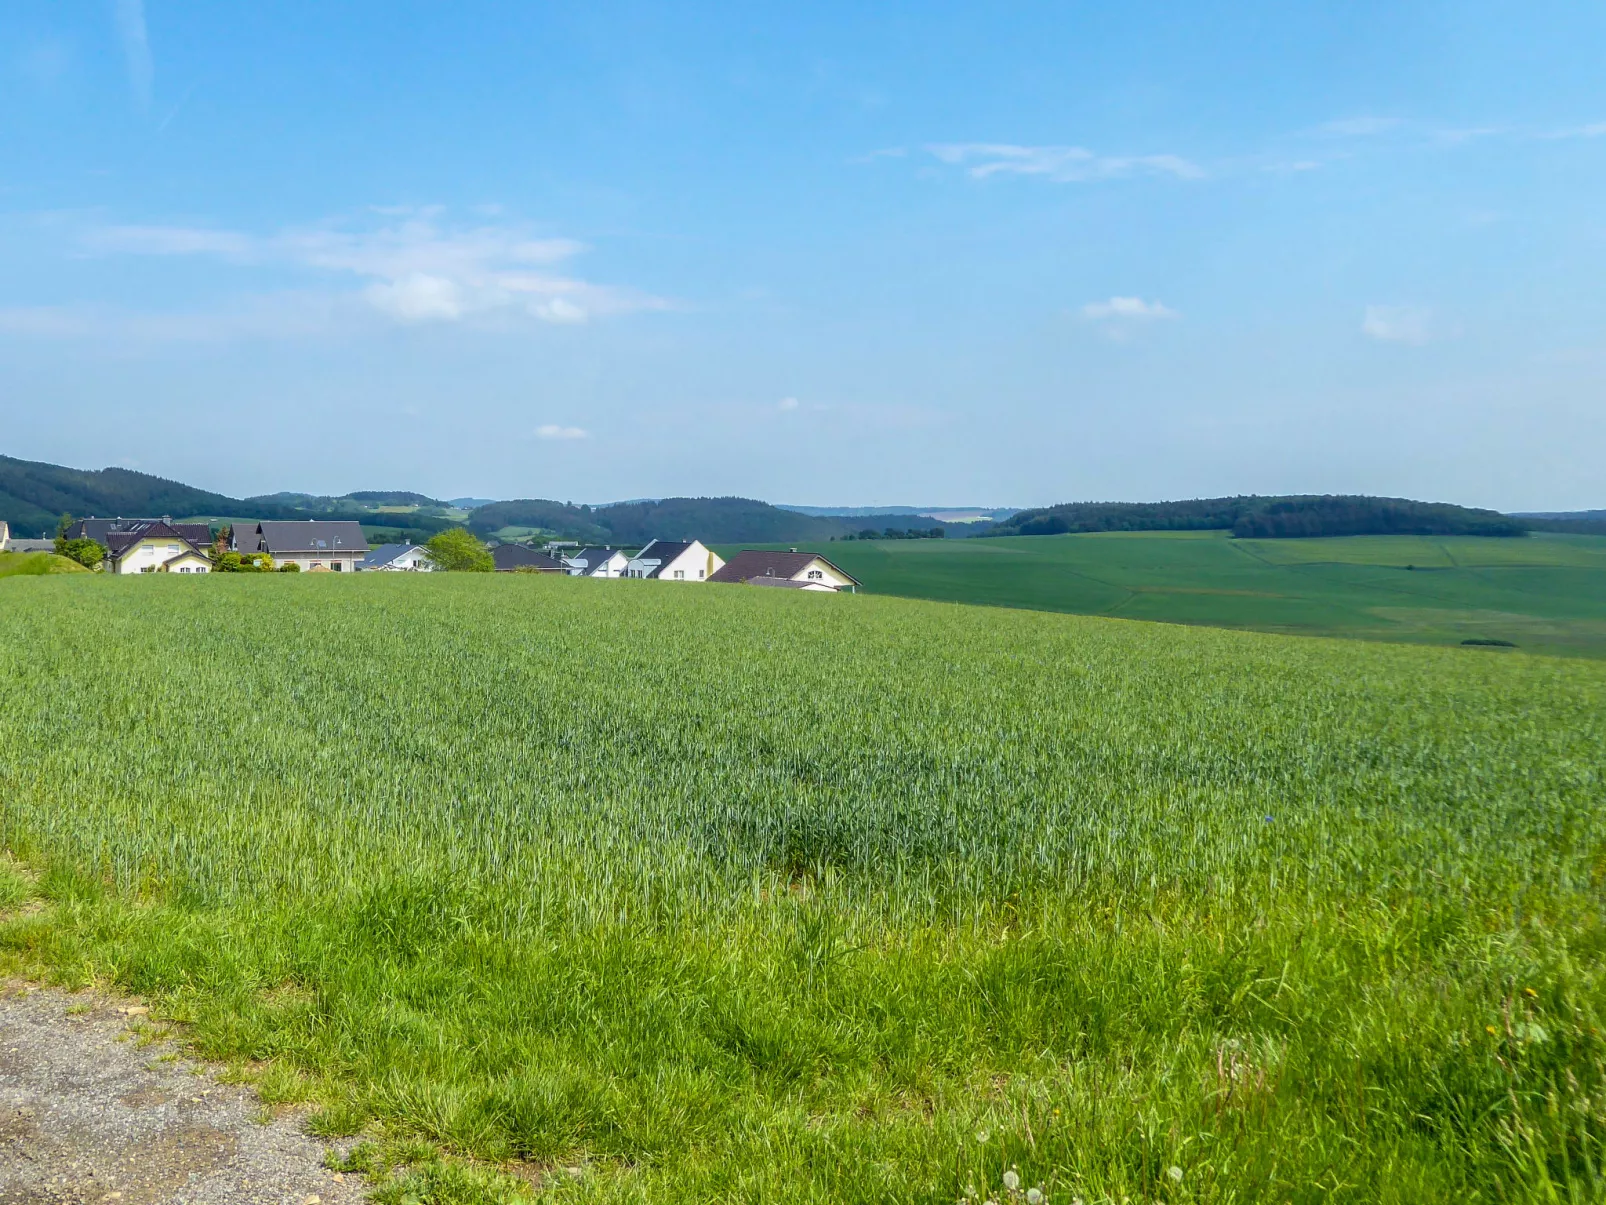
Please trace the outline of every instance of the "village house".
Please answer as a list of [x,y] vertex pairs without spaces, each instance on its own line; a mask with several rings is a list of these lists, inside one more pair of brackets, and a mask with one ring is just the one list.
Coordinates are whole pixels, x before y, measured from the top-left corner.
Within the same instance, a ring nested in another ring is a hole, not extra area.
[[69,525],[64,534],[67,540],[86,538],[94,541],[109,549],[112,534],[137,532],[159,523],[172,529],[197,549],[204,549],[210,545],[213,537],[210,525],[204,522],[174,522],[168,515],[157,518],[103,518],[89,517],[76,520]]
[[164,572],[185,574],[208,573],[212,567],[211,560],[202,550],[206,543],[198,547],[175,525],[160,521],[145,522],[130,530],[125,527],[105,532],[106,557],[103,563],[105,572],[120,574]]
[[265,552],[279,566],[294,563],[303,571],[353,572],[370,551],[358,521],[263,521],[259,523],[235,525],[230,546],[244,557]]
[[424,572],[432,572],[435,567],[425,548],[420,545],[397,543],[382,545],[373,549],[356,565],[357,571]]
[[584,547],[564,558],[568,574],[576,576],[586,576],[600,578],[620,578],[626,575],[629,559],[622,551],[610,548]]
[[683,581],[706,581],[724,565],[724,561],[699,541],[679,542],[652,540],[628,562],[625,576],[629,578]]
[[859,584],[857,580],[822,556],[793,550],[787,551],[743,550],[710,577],[710,581],[819,591],[854,591]]
[[499,572],[528,572],[561,573],[566,569],[562,560],[524,545],[516,544],[503,544],[490,549],[495,569]]

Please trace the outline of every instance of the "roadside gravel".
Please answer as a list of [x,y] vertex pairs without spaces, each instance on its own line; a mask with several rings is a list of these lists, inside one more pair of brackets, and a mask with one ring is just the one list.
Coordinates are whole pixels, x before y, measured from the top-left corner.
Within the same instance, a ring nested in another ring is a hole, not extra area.
[[323,1144],[304,1135],[295,1116],[281,1116],[261,1125],[262,1107],[249,1088],[216,1083],[208,1067],[183,1058],[170,1043],[140,1044],[141,1009],[130,1001],[0,984],[0,1205],[59,1205],[82,1202],[103,1205],[248,1205],[354,1205],[365,1197],[360,1177],[332,1173],[322,1167]]

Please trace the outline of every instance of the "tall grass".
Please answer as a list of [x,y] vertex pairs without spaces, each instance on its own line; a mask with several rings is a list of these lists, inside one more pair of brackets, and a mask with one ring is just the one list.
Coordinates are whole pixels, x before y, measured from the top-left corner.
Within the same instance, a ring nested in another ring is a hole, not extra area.
[[1010,1165],[1053,1201],[1577,1201],[1606,1199],[1601,886],[1606,870],[1606,666],[1484,653],[1327,642],[875,599],[543,577],[13,581],[0,585],[0,844],[41,869],[53,909],[3,929],[7,948],[66,977],[101,975],[164,998],[212,1055],[267,1060],[323,1104],[313,1123],[328,1134],[379,1123],[483,1158],[589,1170],[543,1182],[553,1197],[668,1201],[983,1201]]

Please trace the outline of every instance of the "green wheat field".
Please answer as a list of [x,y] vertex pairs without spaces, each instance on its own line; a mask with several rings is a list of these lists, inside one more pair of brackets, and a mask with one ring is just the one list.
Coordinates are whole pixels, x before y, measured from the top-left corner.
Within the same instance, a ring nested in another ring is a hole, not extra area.
[[[1128,532],[970,539],[844,541],[807,545],[858,577],[869,592],[957,602],[1290,633],[1434,644],[1457,644],[1466,639],[1498,639],[1544,655],[1606,657],[1606,536],[1538,534],[1519,539],[1411,536],[1235,540],[1224,531]],[[720,546],[726,557],[741,546]]]
[[307,1102],[309,1126],[373,1176],[380,1201],[885,1202],[1104,1202],[1589,1202],[1606,1200],[1606,662],[1497,650],[1318,639],[896,599],[507,575],[108,578],[78,573],[0,581],[0,947],[0,970],[142,992],[204,1052],[256,1080],[268,1102]]

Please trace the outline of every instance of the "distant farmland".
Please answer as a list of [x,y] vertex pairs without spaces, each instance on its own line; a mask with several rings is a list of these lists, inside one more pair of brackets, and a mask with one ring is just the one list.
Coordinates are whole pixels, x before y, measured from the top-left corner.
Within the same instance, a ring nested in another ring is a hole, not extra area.
[[1236,540],[1212,531],[1083,534],[955,541],[887,540],[798,545],[825,554],[864,582],[866,591],[918,598],[1280,632],[1445,644],[1472,639],[1504,639],[1532,652],[1606,658],[1606,537],[1544,534],[1519,539],[1396,536],[1282,540]]
[[354,1167],[401,1163],[383,1201],[910,1202],[1003,1201],[1006,1169],[1053,1203],[1594,1201],[1606,1187],[1606,925],[1598,895],[1606,856],[1606,663],[1320,640],[860,596],[502,575],[111,578],[80,574],[0,580],[0,847],[0,910],[40,897],[0,925],[0,974],[24,970],[144,992],[206,1052],[257,1079],[268,1102],[308,1101],[314,1132],[368,1141]]

